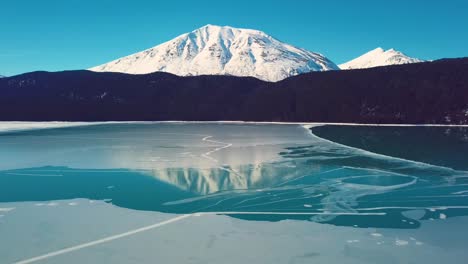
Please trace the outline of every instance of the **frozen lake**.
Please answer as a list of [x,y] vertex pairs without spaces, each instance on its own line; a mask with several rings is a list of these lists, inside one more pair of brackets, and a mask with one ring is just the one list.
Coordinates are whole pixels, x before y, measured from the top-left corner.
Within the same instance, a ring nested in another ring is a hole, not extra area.
[[161,123],[110,123],[75,126],[54,124],[54,128],[44,129],[39,125],[29,125],[25,131],[18,126],[0,131],[0,263],[227,263],[438,263],[442,262],[457,263],[467,258],[468,239],[463,232],[468,226],[468,129],[456,127],[406,127],[326,126],[307,127],[291,124]]

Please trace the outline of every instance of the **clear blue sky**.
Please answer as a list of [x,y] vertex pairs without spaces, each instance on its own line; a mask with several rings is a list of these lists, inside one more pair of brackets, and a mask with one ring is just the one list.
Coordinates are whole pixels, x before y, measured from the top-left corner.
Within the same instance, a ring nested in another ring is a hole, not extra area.
[[411,56],[426,59],[468,56],[468,0],[395,0],[391,1],[343,0],[261,1],[257,0],[215,1],[179,1],[134,0],[130,1],[104,0],[7,0],[0,3],[0,75],[12,75],[35,70],[45,70],[52,71],[88,68],[156,45],[207,24],[224,25],[261,30],[285,42],[324,54],[338,64],[344,62],[378,46],[400,50]]

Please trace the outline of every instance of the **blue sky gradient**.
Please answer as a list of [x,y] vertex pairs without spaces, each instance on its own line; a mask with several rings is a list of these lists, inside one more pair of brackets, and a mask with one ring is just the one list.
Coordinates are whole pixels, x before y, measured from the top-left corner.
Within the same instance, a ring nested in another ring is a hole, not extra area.
[[394,48],[410,56],[428,60],[451,57],[468,57],[468,0],[435,1],[431,0],[355,1],[322,0],[284,1],[255,1],[251,0],[223,1],[160,1],[60,0],[7,0],[0,4],[0,75],[12,75],[37,70],[56,71],[70,69],[85,69],[151,47],[207,24],[224,25],[261,30],[285,42],[323,54],[338,64],[349,60],[379,46],[385,49]]

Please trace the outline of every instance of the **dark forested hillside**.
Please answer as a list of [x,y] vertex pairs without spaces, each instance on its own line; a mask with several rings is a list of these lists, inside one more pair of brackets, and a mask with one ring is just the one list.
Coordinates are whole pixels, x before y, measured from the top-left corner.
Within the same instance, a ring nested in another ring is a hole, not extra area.
[[19,120],[42,121],[50,120],[83,121],[122,120],[234,120],[257,121],[297,121],[380,123],[441,123],[468,124],[468,58],[461,59],[448,59],[431,62],[345,71],[314,72],[297,76],[275,83],[261,81],[257,79],[227,76],[206,76],[180,77],[165,73],[155,73],[143,75],[132,75],[117,73],[99,73],[87,71],[45,72],[34,72],[0,79],[0,120]]

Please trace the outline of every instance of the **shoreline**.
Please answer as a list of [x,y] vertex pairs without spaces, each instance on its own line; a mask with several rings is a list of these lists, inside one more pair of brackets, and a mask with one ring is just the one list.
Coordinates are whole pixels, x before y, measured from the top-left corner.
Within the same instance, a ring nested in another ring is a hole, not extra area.
[[308,129],[317,126],[329,125],[346,126],[359,126],[382,127],[468,127],[468,124],[391,124],[351,123],[321,122],[276,122],[244,121],[186,121],[174,120],[172,121],[98,121],[94,122],[72,121],[0,121],[0,132],[10,132],[26,130],[48,129],[55,128],[60,128],[84,126],[95,125],[118,124],[241,124],[264,125],[299,125]]
[[447,126],[460,127],[468,127],[468,124],[444,124],[422,123],[411,124],[389,123],[374,123],[332,122],[290,122],[268,121],[253,121],[231,120],[203,121],[192,121],[176,120],[154,121],[116,121],[111,120],[107,121],[0,121],[0,125],[5,124],[44,124],[48,123],[53,124],[101,124],[138,123],[144,124],[161,123],[215,123],[238,124],[284,124],[307,125],[338,125],[361,126],[428,126],[443,127]]

